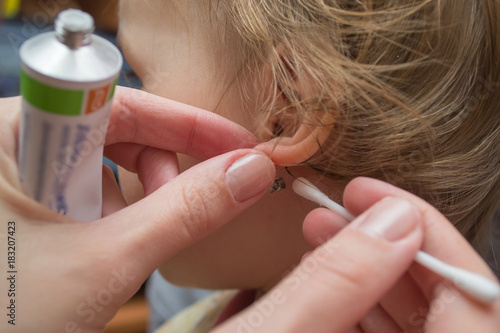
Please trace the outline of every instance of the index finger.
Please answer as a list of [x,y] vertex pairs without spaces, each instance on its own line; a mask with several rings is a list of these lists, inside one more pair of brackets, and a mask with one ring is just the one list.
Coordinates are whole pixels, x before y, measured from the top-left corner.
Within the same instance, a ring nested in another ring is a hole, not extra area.
[[114,98],[110,120],[107,133],[105,146],[109,146],[118,143],[132,143],[186,154],[196,158],[205,159],[236,149],[254,147],[257,143],[256,137],[239,125],[211,112],[170,100],[135,89],[121,87],[117,87]]

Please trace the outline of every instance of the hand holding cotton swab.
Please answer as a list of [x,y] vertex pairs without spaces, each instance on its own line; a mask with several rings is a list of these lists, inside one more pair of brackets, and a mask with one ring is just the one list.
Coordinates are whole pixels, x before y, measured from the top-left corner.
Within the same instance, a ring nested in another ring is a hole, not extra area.
[[[447,264],[433,257],[426,253],[419,251],[415,257],[415,261],[437,274],[451,281],[456,287],[465,292],[476,300],[487,303],[494,302],[500,295],[500,287],[492,281],[482,276]],[[336,212],[351,222],[355,217],[343,207],[332,200],[307,180],[303,178],[298,178],[293,183],[293,190],[299,195],[305,198]]]

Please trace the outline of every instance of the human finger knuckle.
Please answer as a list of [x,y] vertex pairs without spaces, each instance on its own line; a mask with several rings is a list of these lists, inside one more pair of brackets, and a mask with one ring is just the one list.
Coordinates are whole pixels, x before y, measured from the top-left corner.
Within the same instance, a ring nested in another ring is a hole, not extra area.
[[327,281],[340,281],[349,288],[356,290],[362,289],[366,287],[370,278],[370,274],[366,270],[363,265],[356,260],[339,254],[334,263],[327,261],[321,263],[321,269]]
[[213,195],[214,190],[209,187],[203,189],[196,187],[182,189],[180,196],[180,207],[178,207],[180,212],[179,221],[188,237],[194,241],[198,240],[209,232],[210,226],[210,218],[211,214]]

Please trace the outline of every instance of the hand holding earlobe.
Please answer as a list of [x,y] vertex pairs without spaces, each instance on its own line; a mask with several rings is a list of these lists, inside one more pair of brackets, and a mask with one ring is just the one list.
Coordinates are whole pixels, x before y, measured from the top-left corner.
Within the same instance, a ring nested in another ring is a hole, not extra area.
[[[115,160],[131,170],[139,173],[149,193],[147,197],[127,207],[110,171],[105,168],[103,206],[107,216],[97,221],[85,223],[79,222],[50,210],[26,196],[21,189],[15,154],[18,138],[16,130],[20,98],[0,100],[0,134],[3,138],[0,147],[0,215],[5,217],[5,227],[0,232],[0,239],[15,246],[11,269],[19,272],[10,280],[0,279],[0,290],[9,290],[11,282],[16,293],[9,296],[18,316],[14,327],[5,320],[0,321],[0,331],[100,332],[113,317],[121,305],[134,295],[150,274],[166,259],[219,228],[256,201],[266,193],[275,178],[275,167],[268,156],[259,151],[249,149],[235,150],[256,144],[253,136],[236,124],[205,111],[130,89],[117,88],[117,103],[113,108],[106,150]],[[189,153],[201,159],[213,157],[178,175],[175,152]]]

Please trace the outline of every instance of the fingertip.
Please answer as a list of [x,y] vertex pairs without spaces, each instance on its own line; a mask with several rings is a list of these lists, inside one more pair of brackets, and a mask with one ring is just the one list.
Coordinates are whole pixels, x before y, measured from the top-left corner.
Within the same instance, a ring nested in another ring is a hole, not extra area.
[[115,184],[116,182],[117,184],[115,175],[112,169],[108,165],[104,164],[102,166],[102,176],[103,186],[106,181],[107,186],[108,185],[114,182]]
[[309,213],[304,220],[303,226],[302,228],[304,237],[310,245],[316,247],[321,245],[334,236],[344,227],[348,224],[348,221],[339,215],[325,208],[318,208]]
[[246,201],[256,195],[261,195],[267,191],[268,191],[276,177],[276,166],[270,159],[268,155],[264,154],[260,151],[253,151],[239,157],[227,168],[225,175],[225,182],[233,197],[236,201],[241,203]]
[[348,183],[344,191],[343,202],[345,208],[350,212],[356,216],[358,216],[382,198],[386,196],[397,196],[394,195],[396,187],[383,181],[377,179],[366,177],[356,177]]
[[115,212],[127,206],[126,202],[122,194],[118,184],[115,177],[114,173],[110,167],[104,164],[102,170],[102,216],[104,217],[110,215]]
[[146,196],[152,193],[165,184],[174,178],[179,174],[179,167],[176,153],[151,147],[145,147],[139,155],[137,159],[137,166],[138,176],[144,188],[144,192]]

